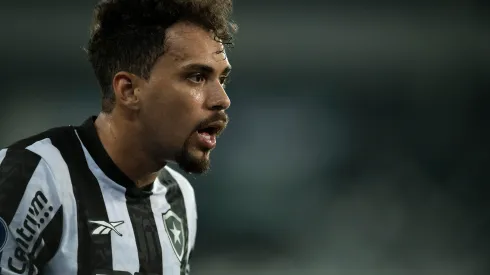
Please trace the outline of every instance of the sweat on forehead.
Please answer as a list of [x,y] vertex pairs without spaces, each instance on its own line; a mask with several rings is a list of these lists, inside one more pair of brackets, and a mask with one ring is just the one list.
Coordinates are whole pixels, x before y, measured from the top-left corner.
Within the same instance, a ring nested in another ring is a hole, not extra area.
[[220,42],[216,40],[214,35],[212,32],[191,23],[182,22],[176,24],[168,29],[165,36],[165,54],[172,56],[175,60],[187,60],[187,59],[200,57],[211,58],[226,59],[225,46]]

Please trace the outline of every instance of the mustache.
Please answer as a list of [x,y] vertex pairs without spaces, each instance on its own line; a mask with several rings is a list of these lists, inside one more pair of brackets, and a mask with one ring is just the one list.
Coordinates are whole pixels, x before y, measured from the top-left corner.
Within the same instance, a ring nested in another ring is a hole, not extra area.
[[199,130],[205,127],[210,124],[214,123],[219,122],[223,123],[224,125],[223,129],[221,131],[225,128],[229,122],[229,116],[224,112],[217,112],[213,114],[213,115],[206,119],[202,121],[196,126],[195,131]]

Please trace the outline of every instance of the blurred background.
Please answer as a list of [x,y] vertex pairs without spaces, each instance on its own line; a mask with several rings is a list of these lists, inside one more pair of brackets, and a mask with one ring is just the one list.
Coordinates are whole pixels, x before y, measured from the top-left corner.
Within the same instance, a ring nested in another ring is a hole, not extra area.
[[[229,54],[234,70],[228,92],[232,100],[231,123],[214,154],[212,171],[208,175],[189,178],[194,185],[198,201],[199,221],[198,239],[192,265],[194,275],[290,274],[321,275],[480,275],[490,274],[490,201],[489,196],[490,130],[490,3],[482,0],[322,1],[235,0],[235,20],[241,25],[235,46]],[[93,1],[70,0],[20,1],[2,0],[0,10],[0,70],[2,106],[0,110],[0,147],[53,126],[82,123],[86,117],[99,112],[99,89],[82,49],[87,40]]]

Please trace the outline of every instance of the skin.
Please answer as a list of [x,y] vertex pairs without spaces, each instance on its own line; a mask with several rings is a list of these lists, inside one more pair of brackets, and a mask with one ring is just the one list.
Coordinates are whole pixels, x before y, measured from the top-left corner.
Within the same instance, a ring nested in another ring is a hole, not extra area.
[[167,29],[165,46],[167,51],[156,61],[148,80],[127,72],[118,72],[113,79],[113,87],[115,94],[115,107],[111,113],[100,113],[96,120],[95,125],[103,146],[117,166],[140,187],[150,184],[154,181],[159,171],[169,162],[176,162],[188,173],[203,173],[209,169],[211,150],[200,145],[197,129],[212,122],[219,121],[225,126],[228,118],[225,112],[230,106],[231,102],[224,89],[223,84],[231,69],[222,44],[214,40],[211,33],[192,23],[179,22]]

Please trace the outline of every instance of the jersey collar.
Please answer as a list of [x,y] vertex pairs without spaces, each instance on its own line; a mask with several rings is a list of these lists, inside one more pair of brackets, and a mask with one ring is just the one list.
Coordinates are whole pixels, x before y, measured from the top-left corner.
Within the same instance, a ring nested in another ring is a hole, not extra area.
[[82,125],[76,128],[82,142],[94,160],[102,171],[112,180],[116,183],[126,188],[126,195],[133,197],[146,197],[152,195],[153,184],[149,185],[144,188],[137,188],[134,182],[125,174],[120,170],[110,157],[104,147],[96,131],[95,124],[96,117],[92,116],[85,121]]

